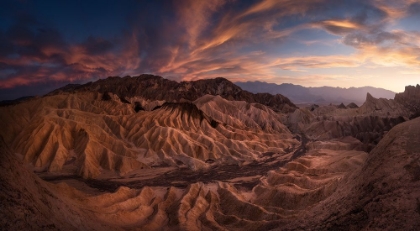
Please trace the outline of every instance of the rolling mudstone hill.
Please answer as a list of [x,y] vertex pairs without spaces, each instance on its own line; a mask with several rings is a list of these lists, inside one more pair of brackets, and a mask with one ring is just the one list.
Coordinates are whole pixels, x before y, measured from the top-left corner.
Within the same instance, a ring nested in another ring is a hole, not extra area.
[[180,230],[268,230],[328,230],[397,229],[412,230],[420,228],[420,133],[420,119],[416,119],[418,91],[409,90],[396,96],[395,100],[377,99],[367,94],[364,104],[359,107],[337,106],[325,106],[298,108],[284,96],[248,93],[223,78],[178,83],[154,76],[144,75],[138,77],[110,78],[83,85],[71,85],[57,90],[43,97],[34,98],[14,105],[0,107],[1,162],[0,227],[9,230]]

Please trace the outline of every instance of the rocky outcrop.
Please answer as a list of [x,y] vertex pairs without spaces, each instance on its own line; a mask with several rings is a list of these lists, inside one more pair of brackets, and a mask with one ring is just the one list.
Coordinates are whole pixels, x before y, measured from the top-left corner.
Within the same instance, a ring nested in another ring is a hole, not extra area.
[[104,93],[110,92],[115,94],[120,98],[130,101],[130,98],[139,97],[149,100],[157,100],[169,102],[181,102],[186,100],[191,102],[207,94],[212,95],[219,95],[227,100],[244,101],[251,103],[259,103],[268,106],[276,111],[287,112],[292,112],[297,108],[289,99],[279,94],[273,95],[266,93],[262,93],[254,94],[243,90],[231,82],[224,78],[209,79],[187,82],[178,82],[165,79],[159,76],[149,75],[141,75],[137,77],[111,77],[82,85],[76,85],[66,86],[50,93],[47,95],[54,95],[66,92],[71,92],[90,91]]
[[342,102],[341,104],[337,106],[337,108],[342,109],[346,109],[347,108]]
[[414,88],[414,86],[406,86],[404,92],[396,94],[394,100],[399,103],[403,105],[412,112],[410,117],[413,118],[420,116],[420,85],[417,84]]
[[364,150],[368,151],[372,150],[389,130],[396,125],[409,119],[410,112],[404,106],[393,100],[383,99],[377,99],[367,94],[365,103],[360,107],[339,107],[331,105],[318,107],[311,111],[300,109],[288,115],[287,123],[290,130],[296,133],[300,133],[305,134],[310,140],[321,140],[323,141],[351,136],[360,140],[363,144]]
[[409,112],[403,105],[396,101],[391,99],[380,98],[378,99],[373,97],[371,94],[367,93],[366,100],[365,102],[358,110],[359,113],[372,115],[377,116],[383,116],[394,117],[403,116],[408,118],[409,114]]
[[356,104],[352,102],[353,103],[350,103],[345,107],[350,108],[358,108],[358,104],[357,106]]
[[393,127],[405,121],[404,117],[391,118],[393,117],[365,116],[357,116],[355,117],[336,117],[323,119],[318,117],[319,121],[315,119],[304,127],[303,132],[309,138],[315,140],[327,140],[351,136],[361,141],[364,145],[364,150],[369,152],[371,150],[375,147],[386,133]]

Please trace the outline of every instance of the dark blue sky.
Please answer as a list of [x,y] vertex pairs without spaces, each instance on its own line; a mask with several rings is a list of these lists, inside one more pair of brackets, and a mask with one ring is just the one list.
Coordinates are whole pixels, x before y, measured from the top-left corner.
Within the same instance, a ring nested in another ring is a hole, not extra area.
[[420,29],[419,25],[420,0],[354,0],[350,1],[330,0],[263,0],[259,1],[219,0],[198,1],[194,0],[152,1],[2,1],[0,3],[0,100],[29,95],[39,95],[69,83],[82,83],[116,75],[120,76],[150,73],[176,80],[192,80],[222,76],[234,81],[264,81],[278,83],[286,82],[308,86],[338,86],[343,87],[372,85],[402,92],[405,85],[420,83]]

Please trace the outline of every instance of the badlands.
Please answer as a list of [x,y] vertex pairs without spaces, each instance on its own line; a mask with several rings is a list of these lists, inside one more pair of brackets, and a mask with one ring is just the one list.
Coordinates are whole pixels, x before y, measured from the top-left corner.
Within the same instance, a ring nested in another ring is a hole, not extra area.
[[376,98],[368,93],[364,105],[349,104],[303,107],[299,108],[284,96],[247,92],[223,78],[184,82],[177,82],[150,75],[143,75],[136,77],[113,77],[81,85],[68,85],[41,97],[34,97],[0,106],[0,230],[420,230],[420,86],[407,86],[405,92],[396,94],[394,99]]

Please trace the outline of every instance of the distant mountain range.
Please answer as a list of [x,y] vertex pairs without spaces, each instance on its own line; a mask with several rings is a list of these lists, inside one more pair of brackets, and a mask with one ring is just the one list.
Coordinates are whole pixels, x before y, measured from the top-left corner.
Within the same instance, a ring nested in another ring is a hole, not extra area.
[[244,90],[254,93],[261,93],[280,94],[286,96],[295,104],[315,104],[326,105],[331,103],[334,104],[339,104],[343,103],[347,105],[352,102],[357,104],[359,107],[365,101],[367,92],[376,98],[380,98],[393,99],[396,93],[382,88],[366,87],[359,87],[357,88],[353,87],[349,88],[329,87],[305,87],[288,83],[279,84],[256,81],[254,82],[236,82],[235,84],[242,88]]

